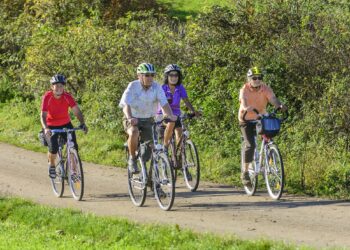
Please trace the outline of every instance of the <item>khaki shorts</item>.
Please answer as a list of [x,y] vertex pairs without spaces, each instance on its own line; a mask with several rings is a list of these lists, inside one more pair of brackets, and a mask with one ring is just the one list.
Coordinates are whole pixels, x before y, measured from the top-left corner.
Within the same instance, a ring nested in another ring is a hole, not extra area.
[[[153,139],[152,128],[154,121],[153,117],[149,118],[136,118],[138,119],[138,123],[136,125],[140,132],[141,142],[145,142],[150,141]],[[125,132],[127,132],[129,128],[131,128],[132,127],[129,121],[128,121],[125,116],[123,119],[123,124]]]

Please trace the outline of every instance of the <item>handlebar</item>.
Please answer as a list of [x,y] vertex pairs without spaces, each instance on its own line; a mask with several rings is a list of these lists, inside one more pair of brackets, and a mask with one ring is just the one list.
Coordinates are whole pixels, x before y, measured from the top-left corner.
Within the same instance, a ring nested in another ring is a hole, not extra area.
[[[246,120],[245,118],[248,112],[249,111],[245,111],[242,118],[244,122],[253,122],[262,119],[264,117],[275,117],[275,119],[277,114],[280,110],[280,108],[276,108],[278,109],[274,109],[274,111],[270,113],[263,115],[265,114],[259,114],[259,112],[255,109],[252,110],[258,115],[258,119],[251,121],[253,120]],[[282,118],[277,118],[282,122],[284,122],[289,116],[289,115],[288,111],[284,112],[283,113]]]
[[53,129],[49,130],[53,133],[51,134],[60,133],[67,133],[79,130],[83,130],[83,128],[73,128],[71,129],[67,128],[63,128],[61,129]]

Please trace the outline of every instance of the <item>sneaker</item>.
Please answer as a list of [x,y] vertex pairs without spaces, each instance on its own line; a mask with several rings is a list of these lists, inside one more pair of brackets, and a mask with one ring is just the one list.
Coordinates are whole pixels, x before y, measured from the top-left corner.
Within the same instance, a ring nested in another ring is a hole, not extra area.
[[241,178],[243,185],[248,186],[252,186],[249,174],[249,172],[243,172],[241,176]]
[[165,192],[163,191],[161,187],[157,187],[158,196],[161,198],[166,198],[167,196]]
[[49,166],[49,176],[51,179],[55,179],[56,177],[56,171],[55,166]]
[[140,172],[139,171],[137,164],[137,160],[130,157],[128,161],[128,166],[129,170],[132,174],[136,174]]

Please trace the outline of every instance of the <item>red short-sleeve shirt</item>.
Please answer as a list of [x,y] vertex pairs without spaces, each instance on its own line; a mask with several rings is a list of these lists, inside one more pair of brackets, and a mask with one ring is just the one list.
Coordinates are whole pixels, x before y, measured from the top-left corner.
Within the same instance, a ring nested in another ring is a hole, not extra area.
[[47,91],[44,95],[42,99],[41,111],[49,113],[47,115],[46,121],[47,125],[52,126],[59,126],[64,125],[70,122],[70,117],[68,111],[69,108],[72,108],[77,105],[76,101],[74,99],[69,93],[65,92],[61,95],[59,99],[56,99],[52,91]]

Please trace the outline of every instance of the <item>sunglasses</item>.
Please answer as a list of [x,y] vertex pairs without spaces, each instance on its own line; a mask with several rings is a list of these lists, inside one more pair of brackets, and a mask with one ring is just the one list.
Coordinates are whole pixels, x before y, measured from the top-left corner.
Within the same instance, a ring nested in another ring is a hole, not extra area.
[[145,77],[154,77],[156,75],[154,74],[144,74]]
[[176,74],[170,74],[167,76],[172,77],[178,77],[180,75]]
[[252,80],[262,80],[264,78],[262,77],[252,77]]

